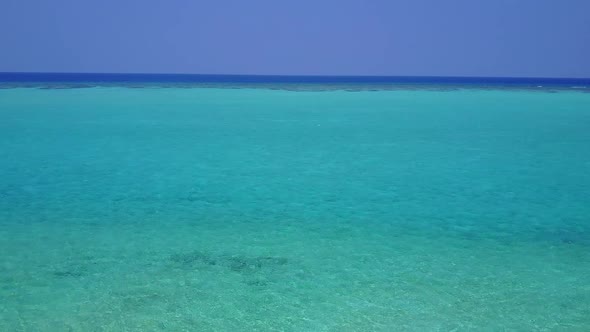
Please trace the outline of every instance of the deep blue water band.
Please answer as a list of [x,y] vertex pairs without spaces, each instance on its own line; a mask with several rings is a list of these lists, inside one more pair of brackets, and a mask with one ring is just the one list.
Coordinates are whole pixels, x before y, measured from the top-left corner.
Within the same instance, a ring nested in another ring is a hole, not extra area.
[[419,77],[401,76],[281,76],[259,75],[212,75],[190,74],[129,74],[107,73],[0,73],[0,82],[9,83],[25,83],[29,82],[50,83],[176,83],[311,83],[376,84],[423,84],[478,85],[522,85],[526,86],[541,85],[577,87],[588,87],[590,83],[590,78],[519,78],[497,77],[429,77],[423,76]]

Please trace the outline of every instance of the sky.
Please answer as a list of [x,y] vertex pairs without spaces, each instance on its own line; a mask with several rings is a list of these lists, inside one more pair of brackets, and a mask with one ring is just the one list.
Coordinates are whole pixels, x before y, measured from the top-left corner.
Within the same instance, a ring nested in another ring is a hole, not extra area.
[[405,76],[493,76],[516,77],[590,77],[590,0],[256,0],[0,0],[0,72],[173,73],[288,75],[382,75]]

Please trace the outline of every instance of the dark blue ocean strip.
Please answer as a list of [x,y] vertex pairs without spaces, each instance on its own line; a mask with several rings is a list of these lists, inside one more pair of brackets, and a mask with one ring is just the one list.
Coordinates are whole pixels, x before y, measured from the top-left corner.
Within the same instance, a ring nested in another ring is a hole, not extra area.
[[536,86],[564,86],[586,88],[590,85],[590,78],[519,78],[497,77],[438,77],[416,76],[282,76],[260,75],[212,75],[190,74],[129,74],[107,73],[0,73],[0,82],[9,83],[272,83],[306,83],[311,84],[315,83],[322,84],[329,83],[340,84],[419,84],[430,85],[434,84],[467,85],[493,85],[508,86],[513,85]]

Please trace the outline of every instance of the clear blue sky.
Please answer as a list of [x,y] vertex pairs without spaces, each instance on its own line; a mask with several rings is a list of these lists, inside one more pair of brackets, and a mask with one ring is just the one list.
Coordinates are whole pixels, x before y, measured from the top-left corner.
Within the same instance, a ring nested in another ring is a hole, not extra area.
[[485,76],[569,77],[590,77],[590,0],[282,0],[5,0],[0,0],[0,71],[57,72],[117,72],[238,74],[384,75]]

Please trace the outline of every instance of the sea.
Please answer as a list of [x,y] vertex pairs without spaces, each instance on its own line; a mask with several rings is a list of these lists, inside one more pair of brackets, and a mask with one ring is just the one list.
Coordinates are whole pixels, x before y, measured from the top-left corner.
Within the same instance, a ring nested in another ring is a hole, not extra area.
[[590,331],[590,79],[427,77],[361,77],[111,74],[0,73],[0,331]]

